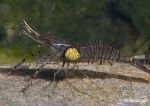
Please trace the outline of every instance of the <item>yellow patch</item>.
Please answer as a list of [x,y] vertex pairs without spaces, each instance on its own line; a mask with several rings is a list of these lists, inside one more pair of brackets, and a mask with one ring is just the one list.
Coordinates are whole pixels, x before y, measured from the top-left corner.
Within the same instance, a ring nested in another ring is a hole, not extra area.
[[80,54],[78,50],[75,48],[68,48],[65,54],[65,58],[70,61],[75,61],[79,59],[80,58]]

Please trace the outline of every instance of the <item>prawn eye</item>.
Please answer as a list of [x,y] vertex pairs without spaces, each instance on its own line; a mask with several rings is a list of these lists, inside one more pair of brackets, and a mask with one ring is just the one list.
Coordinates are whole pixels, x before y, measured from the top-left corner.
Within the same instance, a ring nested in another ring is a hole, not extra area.
[[71,61],[75,61],[79,59],[80,57],[80,52],[75,48],[68,48],[65,53],[65,56],[66,60]]

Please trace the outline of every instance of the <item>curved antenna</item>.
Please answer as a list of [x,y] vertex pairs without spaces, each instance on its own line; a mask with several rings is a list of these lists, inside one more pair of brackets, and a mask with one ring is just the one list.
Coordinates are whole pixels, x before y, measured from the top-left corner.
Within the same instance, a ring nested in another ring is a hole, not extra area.
[[24,27],[23,32],[23,33],[29,37],[33,40],[42,45],[50,47],[54,47],[56,49],[60,52],[62,52],[63,49],[68,47],[71,46],[68,42],[68,41],[58,38],[57,37],[52,35],[51,33],[43,34],[40,33],[34,30],[29,26],[25,20],[23,20],[22,26]]

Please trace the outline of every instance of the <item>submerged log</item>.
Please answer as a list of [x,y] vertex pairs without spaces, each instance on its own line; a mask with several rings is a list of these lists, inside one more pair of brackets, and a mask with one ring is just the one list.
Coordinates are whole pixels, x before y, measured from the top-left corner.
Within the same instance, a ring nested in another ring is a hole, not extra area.
[[[112,105],[116,106],[117,105],[121,106],[128,105],[146,105],[150,104],[150,75],[147,73],[129,64],[125,63],[113,63],[113,65],[105,64],[102,65],[94,64],[79,63],[75,69],[73,64],[66,66],[62,69],[62,63],[51,63],[44,66],[40,71],[39,75],[32,80],[32,84],[28,87],[24,93],[20,91],[30,82],[26,81],[27,77],[34,74],[38,70],[40,66],[35,66],[35,64],[31,64],[29,68],[27,64],[25,64],[19,67],[9,76],[6,75],[13,69],[14,65],[8,65],[0,66],[0,105],[9,105],[14,106],[25,105],[30,106],[28,105],[47,106],[67,106],[65,105],[72,106],[89,106]],[[54,82],[54,74],[57,72],[56,77]]]

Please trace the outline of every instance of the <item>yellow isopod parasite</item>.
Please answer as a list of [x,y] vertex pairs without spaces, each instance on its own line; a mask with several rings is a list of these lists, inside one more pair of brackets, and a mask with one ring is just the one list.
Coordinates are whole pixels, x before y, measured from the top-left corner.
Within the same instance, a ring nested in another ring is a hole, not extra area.
[[68,48],[65,53],[65,56],[66,60],[71,61],[76,61],[80,58],[80,54],[78,50],[75,48]]

